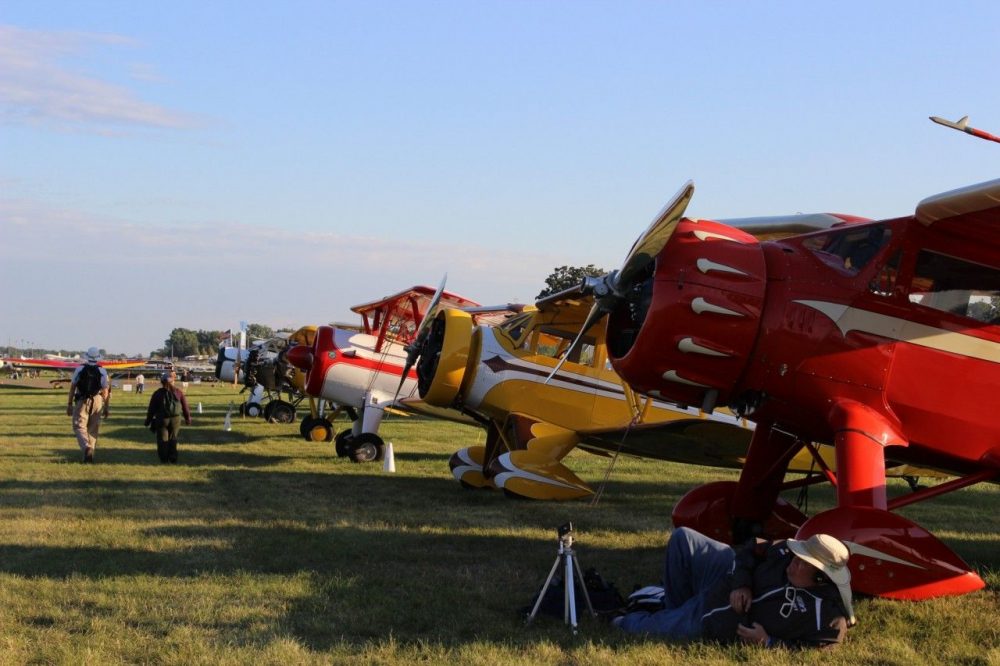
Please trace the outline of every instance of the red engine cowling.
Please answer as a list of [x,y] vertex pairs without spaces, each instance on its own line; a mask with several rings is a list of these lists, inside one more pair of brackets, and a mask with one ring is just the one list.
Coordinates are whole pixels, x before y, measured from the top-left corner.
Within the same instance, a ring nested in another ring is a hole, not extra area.
[[316,397],[321,397],[323,384],[327,369],[336,357],[335,328],[328,326],[321,326],[317,328],[312,347],[297,345],[289,350],[287,356],[289,363],[306,373],[305,394]]
[[610,314],[608,326],[608,348],[614,369],[627,382],[639,391],[683,404],[702,405],[706,410],[731,401],[734,389],[743,375],[758,334],[766,287],[766,270],[763,251],[756,238],[732,227],[712,221],[683,219],[657,259],[650,280],[634,289],[627,301]]

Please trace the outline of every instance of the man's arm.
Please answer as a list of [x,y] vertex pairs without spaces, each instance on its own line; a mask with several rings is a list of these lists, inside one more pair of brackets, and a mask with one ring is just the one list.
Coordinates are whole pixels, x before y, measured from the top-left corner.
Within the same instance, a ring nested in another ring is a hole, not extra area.
[[[792,641],[786,641],[769,636],[764,632],[765,640],[761,641],[757,635],[756,640],[744,638],[741,627],[738,632],[743,641],[759,643],[767,647],[808,648],[829,649],[842,643],[845,637],[848,626],[845,617],[837,616],[831,621],[827,627]],[[759,627],[758,623],[754,623],[754,627]],[[765,631],[761,626],[761,632]]]
[[76,382],[75,380],[71,382],[69,390],[67,401],[67,408],[66,410],[67,416],[72,416],[73,412],[74,400],[76,389]]
[[104,399],[103,416],[105,418],[109,417],[111,393],[111,381],[106,371],[102,372],[102,387],[101,391]]
[[186,425],[191,425],[192,422],[189,407],[185,393],[182,391],[180,391],[180,399],[182,407],[182,411],[185,419]]

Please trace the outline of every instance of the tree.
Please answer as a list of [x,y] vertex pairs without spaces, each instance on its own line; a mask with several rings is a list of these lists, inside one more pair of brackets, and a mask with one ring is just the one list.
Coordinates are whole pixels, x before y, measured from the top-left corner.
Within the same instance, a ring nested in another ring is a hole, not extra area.
[[272,328],[262,324],[250,323],[247,328],[247,335],[250,340],[261,339],[266,339],[274,337],[274,333]]
[[599,276],[608,272],[591,264],[584,267],[561,266],[557,268],[546,278],[545,282],[547,286],[536,296],[536,300],[578,285],[583,281],[585,277]]
[[196,355],[198,352],[198,339],[197,335],[194,331],[184,328],[174,328],[168,337],[165,341],[164,354],[176,357],[183,357],[191,355]]

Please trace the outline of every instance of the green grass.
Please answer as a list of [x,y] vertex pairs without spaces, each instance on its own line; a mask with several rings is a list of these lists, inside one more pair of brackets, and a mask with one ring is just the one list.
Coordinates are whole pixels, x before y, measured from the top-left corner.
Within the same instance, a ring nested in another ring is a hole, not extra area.
[[[513,502],[494,492],[462,490],[449,474],[447,460],[454,450],[483,440],[477,428],[390,415],[381,432],[395,447],[397,473],[382,473],[380,465],[356,465],[335,457],[331,445],[304,442],[295,427],[234,418],[232,432],[222,430],[226,406],[240,397],[230,386],[191,385],[189,399],[205,409],[181,435],[179,465],[160,465],[152,435],[141,426],[146,397],[117,392],[97,450],[97,465],[83,465],[64,410],[64,391],[0,386],[0,663],[155,664],[320,663],[604,664],[723,663],[1000,663],[1000,492],[995,484],[979,486],[907,508],[903,513],[933,531],[983,573],[988,590],[967,596],[912,604],[862,598],[856,605],[860,623],[834,653],[800,653],[696,644],[682,645],[624,635],[586,619],[575,639],[560,622],[543,618],[526,628],[518,615],[548,572],[556,553],[555,527],[571,519],[577,525],[577,551],[582,567],[594,566],[623,590],[658,579],[672,504],[694,484],[736,475],[723,471],[631,459],[617,461],[599,504]],[[587,481],[599,485],[608,460],[574,452],[567,463]],[[812,511],[831,505],[830,491],[814,490],[809,499]]]

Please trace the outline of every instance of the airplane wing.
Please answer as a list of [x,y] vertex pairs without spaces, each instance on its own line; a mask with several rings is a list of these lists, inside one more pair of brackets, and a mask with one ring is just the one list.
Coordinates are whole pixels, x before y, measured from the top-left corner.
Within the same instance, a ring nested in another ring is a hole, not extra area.
[[[80,361],[12,358],[5,357],[0,360],[4,366],[9,365],[13,367],[56,370],[62,371],[73,370],[84,363]],[[99,360],[98,365],[109,370],[118,370],[142,366],[147,362],[142,359],[127,359],[123,360]]]
[[[629,428],[618,428],[578,433],[581,438],[578,447],[591,453],[607,455],[617,452],[647,458],[690,464],[726,468],[741,469],[745,461],[752,431],[733,423],[700,419],[691,419],[639,425]],[[914,476],[939,478],[946,475],[931,469],[914,467],[887,461],[888,475],[892,477]],[[819,472],[807,450],[802,450],[791,461],[787,471],[798,473]],[[818,450],[825,463],[832,469],[836,468],[834,449],[828,446],[819,446]]]
[[[401,301],[411,305],[422,315],[436,292],[436,288],[423,285],[418,285],[397,293],[382,298],[375,301],[358,305],[351,307],[352,311],[363,315],[387,306],[392,306]],[[461,308],[478,306],[479,304],[472,300],[446,290],[442,292],[441,301],[441,307],[456,307]]]
[[397,400],[393,407],[386,409],[394,409],[412,415],[430,416],[436,419],[440,419],[470,425],[481,425],[472,418],[455,409],[436,407],[429,404],[415,397],[411,398],[404,398]]
[[915,214],[917,221],[924,225],[975,244],[981,248],[985,245],[990,246],[992,256],[1000,256],[1000,179],[998,179],[954,190],[926,198],[918,204]]
[[686,419],[650,424],[642,424],[627,428],[618,428],[580,432],[580,448],[590,452],[605,455],[616,452],[647,458],[701,465],[738,469],[742,467],[753,431],[735,424],[701,419]]

